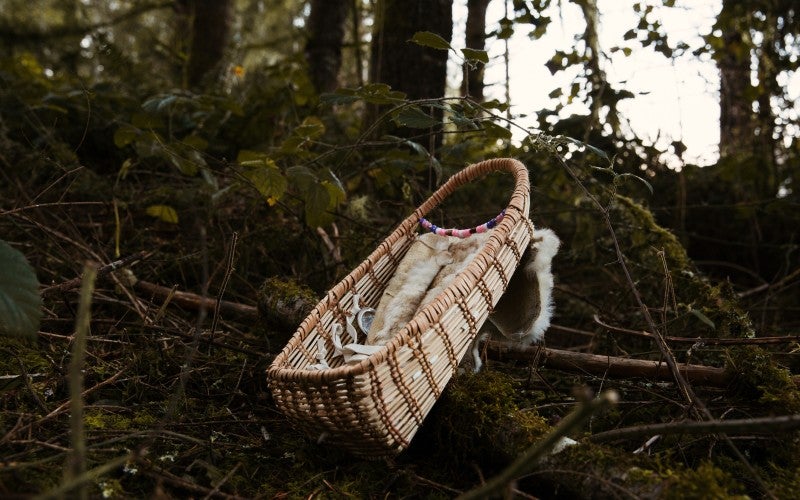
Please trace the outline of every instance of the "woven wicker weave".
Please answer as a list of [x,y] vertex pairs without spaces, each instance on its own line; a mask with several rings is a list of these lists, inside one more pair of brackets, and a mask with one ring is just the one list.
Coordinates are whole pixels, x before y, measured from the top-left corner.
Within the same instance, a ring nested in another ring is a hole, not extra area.
[[[455,174],[382,242],[372,254],[331,290],[302,323],[296,332],[268,369],[269,384],[276,404],[294,424],[312,436],[340,446],[359,456],[376,458],[394,455],[405,449],[452,376],[494,306],[502,295],[530,240],[533,227],[529,219],[529,181],[526,166],[514,159],[493,159],[474,164]],[[515,185],[502,222],[492,230],[489,240],[472,261],[433,302],[423,308],[384,348],[357,364],[343,365],[341,358],[332,357],[331,325],[343,324],[357,294],[363,307],[376,307],[399,262],[413,242],[419,220],[460,186],[493,171],[504,171],[514,175]],[[326,341],[329,369],[317,370],[309,368],[317,362],[318,339]]]

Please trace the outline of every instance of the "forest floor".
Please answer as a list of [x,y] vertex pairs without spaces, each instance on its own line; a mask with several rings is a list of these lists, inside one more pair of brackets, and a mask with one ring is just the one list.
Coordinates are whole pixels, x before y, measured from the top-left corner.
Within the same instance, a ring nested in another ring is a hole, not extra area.
[[[295,317],[270,316],[259,302],[280,291],[259,288],[270,276],[302,287],[283,290],[291,297],[319,296],[372,249],[393,226],[370,228],[344,222],[334,243],[343,257],[334,258],[324,237],[283,213],[275,213],[256,196],[235,190],[212,202],[194,178],[155,172],[132,173],[122,183],[116,173],[50,166],[45,158],[13,150],[4,158],[0,208],[0,235],[27,256],[41,281],[45,315],[36,341],[0,337],[0,496],[7,498],[55,498],[83,491],[94,498],[451,498],[481,485],[546,436],[594,394],[613,388],[620,400],[569,435],[579,444],[532,464],[506,488],[521,498],[669,498],[790,497],[800,490],[800,450],[795,416],[800,413],[796,353],[798,341],[795,319],[764,329],[766,296],[785,307],[796,299],[796,273],[767,285],[710,278],[700,273],[674,235],[659,226],[648,211],[624,197],[611,196],[601,210],[591,206],[588,197],[571,209],[593,213],[597,224],[590,234],[577,218],[570,224],[543,209],[543,218],[563,237],[564,249],[555,264],[557,313],[543,349],[518,350],[494,341],[485,345],[486,367],[476,375],[467,370],[455,376],[410,446],[396,458],[374,461],[357,458],[295,430],[273,403],[265,371],[297,325]],[[84,266],[98,268],[82,375],[83,455],[74,452],[70,369]],[[173,222],[144,209],[157,203],[166,186],[181,219]],[[669,358],[686,365],[681,378],[666,365]],[[650,314],[664,338],[653,337],[646,318]],[[633,279],[617,264],[628,264]],[[613,250],[619,243],[624,260]]]

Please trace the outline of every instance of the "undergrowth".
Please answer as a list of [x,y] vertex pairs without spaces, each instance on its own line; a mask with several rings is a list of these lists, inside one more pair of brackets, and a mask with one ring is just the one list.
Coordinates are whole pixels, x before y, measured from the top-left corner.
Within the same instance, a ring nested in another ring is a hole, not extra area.
[[[554,229],[565,242],[554,266],[557,277],[555,325],[547,335],[546,347],[619,357],[658,360],[663,356],[651,339],[629,334],[649,327],[618,264],[621,258],[631,268],[633,284],[664,335],[705,340],[670,345],[676,360],[727,369],[732,375],[730,386],[693,388],[712,414],[719,419],[785,415],[799,413],[794,342],[746,345],[748,339],[793,333],[794,312],[770,313],[760,295],[797,309],[792,280],[772,289],[703,272],[679,234],[651,214],[640,184],[607,168],[605,160],[560,142],[532,136],[516,148],[498,136],[459,130],[435,157],[408,140],[365,145],[337,135],[336,112],[317,118],[314,106],[274,110],[281,119],[262,124],[263,116],[236,106],[233,97],[154,93],[142,109],[112,115],[115,104],[135,98],[132,90],[96,89],[91,117],[80,99],[55,95],[97,145],[75,148],[75,130],[55,131],[41,125],[57,111],[35,107],[53,88],[33,87],[1,104],[30,118],[21,129],[4,122],[0,135],[0,235],[27,256],[41,282],[45,314],[35,342],[0,337],[0,496],[24,497],[58,488],[70,450],[67,376],[79,288],[58,286],[78,276],[87,260],[103,265],[142,251],[142,257],[100,277],[92,301],[92,320],[84,373],[87,470],[123,457],[126,463],[90,479],[92,497],[206,496],[231,498],[394,497],[450,498],[485,481],[552,430],[580,401],[573,388],[595,393],[613,387],[622,397],[615,409],[593,417],[585,431],[571,436],[580,443],[546,459],[516,485],[523,492],[541,496],[717,498],[764,495],[753,469],[778,498],[789,498],[799,482],[798,433],[749,432],[733,441],[749,464],[723,446],[718,435],[668,435],[652,441],[624,440],[607,445],[588,444],[588,435],[617,428],[679,421],[692,417],[692,405],[673,383],[638,377],[616,380],[600,375],[543,368],[535,362],[489,360],[483,373],[456,376],[406,452],[392,460],[370,462],[358,459],[294,430],[272,401],[264,371],[297,324],[266,315],[287,305],[301,312],[371,251],[440,181],[470,162],[504,154],[522,159],[531,170],[533,223]],[[457,226],[493,217],[507,200],[507,181],[491,176],[485,186],[456,195],[435,215]],[[251,316],[221,313],[141,291],[134,279],[252,307]],[[605,206],[623,255],[613,251],[614,241],[579,183]],[[277,88],[245,88],[240,98],[269,97],[276,103]],[[566,174],[553,155],[568,161],[579,174],[577,181]],[[252,133],[253,120],[261,124],[269,145]],[[719,346],[713,339],[739,339],[743,345]],[[785,277],[797,259],[782,247],[788,256]],[[187,118],[203,117],[203,127]]]

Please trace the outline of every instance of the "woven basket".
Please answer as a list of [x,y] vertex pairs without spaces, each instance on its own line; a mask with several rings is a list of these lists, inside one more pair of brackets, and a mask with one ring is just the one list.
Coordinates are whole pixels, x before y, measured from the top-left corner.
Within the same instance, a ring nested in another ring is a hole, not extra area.
[[[500,298],[530,241],[533,227],[529,219],[529,181],[526,166],[513,159],[493,159],[474,164],[455,174],[393,231],[368,258],[331,289],[304,321],[268,369],[269,384],[277,407],[297,426],[313,437],[325,440],[366,458],[377,458],[395,455],[406,448],[450,379],[494,306]],[[491,231],[488,241],[472,261],[433,302],[426,306],[381,350],[357,364],[344,365],[340,357],[334,359],[331,336],[333,324],[343,324],[353,305],[353,294],[359,295],[361,307],[376,307],[398,264],[414,240],[419,220],[460,186],[493,171],[504,171],[514,175],[515,186],[502,221]],[[331,369],[319,370],[309,368],[317,362],[318,339],[324,339]]]

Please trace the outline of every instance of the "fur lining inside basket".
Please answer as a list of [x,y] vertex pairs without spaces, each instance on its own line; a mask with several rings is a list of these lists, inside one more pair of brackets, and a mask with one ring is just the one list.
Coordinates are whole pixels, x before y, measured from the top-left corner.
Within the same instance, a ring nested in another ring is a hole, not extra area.
[[476,234],[468,238],[462,238],[425,233],[417,237],[400,263],[382,296],[367,338],[367,345],[384,345],[412,319],[418,311],[435,299],[471,261],[488,240],[489,233]]
[[[468,238],[463,239],[426,233],[418,236],[400,263],[382,296],[366,344],[371,345],[385,345],[419,311],[447,287],[458,274],[466,268],[488,239],[489,233],[476,234]],[[553,278],[551,271],[551,264],[561,242],[551,229],[533,230],[533,237],[504,294],[496,305],[489,319],[502,334],[512,340],[526,345],[541,341],[550,323],[554,307],[552,300]],[[480,369],[482,363],[476,351],[473,351],[476,371]]]

